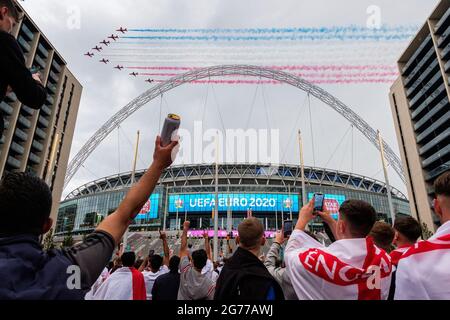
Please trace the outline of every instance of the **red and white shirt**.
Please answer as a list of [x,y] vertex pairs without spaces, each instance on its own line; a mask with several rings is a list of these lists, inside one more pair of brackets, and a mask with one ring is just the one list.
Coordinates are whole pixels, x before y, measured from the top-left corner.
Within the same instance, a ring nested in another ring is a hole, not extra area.
[[396,283],[395,300],[446,300],[450,299],[450,220],[439,228],[434,236],[427,240],[418,242],[405,252],[400,259],[397,270]]
[[406,245],[397,248],[390,253],[391,261],[393,265],[393,266],[397,266],[399,262],[399,261],[403,255],[410,248],[411,248],[412,245]]
[[351,239],[339,240],[327,247],[312,238],[303,231],[295,230],[288,241],[285,251],[286,270],[288,274],[299,300],[374,300],[387,299],[390,287],[392,266],[389,255],[383,250],[374,245],[372,238]]
[[146,292],[144,278],[141,272],[140,272],[134,268],[123,267],[118,269],[107,278],[98,289],[94,295],[92,300],[146,300]]

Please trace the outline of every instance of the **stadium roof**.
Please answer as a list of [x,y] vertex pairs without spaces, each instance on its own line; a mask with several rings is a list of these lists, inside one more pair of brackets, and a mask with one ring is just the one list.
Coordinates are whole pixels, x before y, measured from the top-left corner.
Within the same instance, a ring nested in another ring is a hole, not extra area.
[[[260,164],[220,164],[219,169],[219,185],[237,185],[282,186],[301,187],[300,166],[286,165],[275,166]],[[305,167],[305,177],[307,185],[319,185],[337,187],[381,194],[387,194],[386,183],[360,175],[341,171],[319,168]],[[198,164],[196,165],[183,165],[173,166],[165,170],[160,179],[159,183],[166,186],[177,187],[206,186],[214,186],[215,165]],[[131,184],[131,171],[110,176],[90,182],[81,186],[69,193],[65,200],[110,191],[128,188]],[[395,188],[391,187],[392,196],[407,200],[403,193]],[[136,182],[144,174],[146,170],[140,170],[135,173]]]

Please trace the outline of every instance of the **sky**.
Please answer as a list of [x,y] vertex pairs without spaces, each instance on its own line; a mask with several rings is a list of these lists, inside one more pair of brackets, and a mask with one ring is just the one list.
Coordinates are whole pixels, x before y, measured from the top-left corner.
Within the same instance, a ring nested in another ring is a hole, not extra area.
[[[366,11],[374,6],[379,9],[379,20],[383,26],[419,28],[437,4],[438,0],[317,0],[313,1],[289,0],[192,0],[188,1],[172,0],[97,0],[26,0],[21,3],[47,37],[67,62],[69,68],[84,87],[70,157],[74,156],[101,125],[128,103],[154,85],[129,76],[128,71],[120,72],[112,68],[120,58],[108,56],[112,64],[104,65],[97,60],[101,53],[91,60],[83,54],[120,27],[140,29],[206,29],[340,27],[357,26],[366,27],[371,14]],[[309,107],[305,92],[287,85],[223,84],[185,84],[164,94],[163,99],[155,99],[133,114],[105,139],[86,161],[65,189],[63,196],[79,186],[99,178],[132,170],[133,146],[137,129],[141,132],[138,169],[145,169],[151,163],[154,139],[161,127],[160,114],[175,113],[182,115],[182,128],[192,131],[194,121],[203,119],[204,128],[233,129],[278,129],[280,137],[280,159],[282,163],[299,164],[299,155],[295,132],[300,128],[304,134],[305,165],[353,172],[380,180],[384,180],[379,152],[339,114],[319,100],[312,98]],[[394,66],[408,43],[408,38],[397,41],[368,41],[362,40],[342,41],[338,40],[282,42],[264,42],[261,48],[248,46],[245,41],[234,45],[250,52],[247,63],[268,64],[264,59],[277,61],[279,65],[292,64],[292,59],[299,65],[379,64]],[[386,142],[399,154],[388,96],[392,80],[379,83],[322,83],[318,85],[347,105],[374,128],[380,130]],[[200,66],[211,66],[223,61],[229,64],[239,63],[239,48],[223,49],[222,44],[193,41],[186,43],[163,41],[145,46],[135,45],[133,53],[151,52],[152,65],[185,66],[189,61],[185,53]],[[388,171],[393,186],[406,193],[406,187],[390,167]],[[214,51],[207,61],[203,56],[203,48]],[[275,47],[285,52],[278,56]]]

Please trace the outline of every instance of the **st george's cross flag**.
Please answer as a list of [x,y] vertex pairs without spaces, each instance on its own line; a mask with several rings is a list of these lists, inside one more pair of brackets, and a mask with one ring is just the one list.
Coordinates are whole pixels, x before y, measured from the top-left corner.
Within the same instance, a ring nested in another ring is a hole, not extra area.
[[450,220],[439,228],[433,237],[427,240],[418,242],[402,255],[397,268],[396,283],[395,300],[450,300]]
[[286,269],[299,300],[384,300],[388,297],[391,280],[392,267],[389,255],[383,250],[375,246],[372,238],[348,239],[337,241],[326,247],[302,231],[296,230],[292,233],[285,250]]
[[134,268],[124,267],[118,269],[108,277],[98,289],[93,297],[93,300],[146,300],[146,289],[143,274]]
[[391,252],[390,253],[391,261],[392,265],[396,267],[398,265],[399,261],[403,255],[403,254],[407,252],[409,248],[411,248],[412,245],[406,245],[397,248]]

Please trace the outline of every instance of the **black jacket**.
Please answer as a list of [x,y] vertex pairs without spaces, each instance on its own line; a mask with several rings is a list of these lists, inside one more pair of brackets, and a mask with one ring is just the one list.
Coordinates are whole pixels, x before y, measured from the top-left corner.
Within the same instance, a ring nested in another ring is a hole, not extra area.
[[173,300],[171,301],[177,300],[180,282],[180,275],[178,272],[174,273],[170,272],[168,273],[157,277],[154,283],[152,290],[152,300]]
[[[43,86],[33,79],[31,73],[26,67],[23,53],[14,37],[7,33],[0,31],[0,103],[2,102],[6,94],[8,85],[12,88],[19,101],[31,108],[36,109],[41,108],[45,101],[47,94],[46,90]],[[4,123],[3,114],[0,114],[0,139],[3,133]]]
[[238,248],[231,258],[227,262],[223,268],[217,281],[215,295],[215,300],[257,300],[262,301],[267,299],[270,288],[273,288],[276,300],[284,300],[284,296],[280,286],[270,274],[264,265],[255,255],[248,251],[241,248]]

